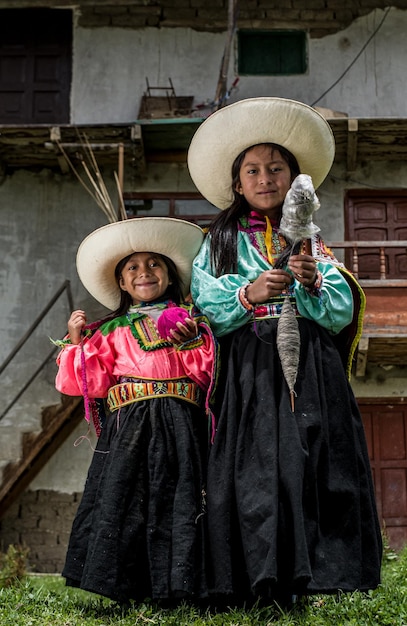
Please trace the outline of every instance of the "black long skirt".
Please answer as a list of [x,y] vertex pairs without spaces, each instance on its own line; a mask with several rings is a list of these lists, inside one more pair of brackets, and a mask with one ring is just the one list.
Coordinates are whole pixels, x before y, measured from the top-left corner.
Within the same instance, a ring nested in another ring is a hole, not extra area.
[[134,403],[109,416],[102,430],[88,474],[83,496],[73,524],[63,575],[67,583],[121,602],[147,599],[201,598],[207,595],[205,563],[203,495],[207,448],[207,427],[204,413],[185,401],[168,398],[160,398]]
[[221,346],[225,379],[221,392],[218,427],[209,457],[207,486],[208,508],[208,528],[212,566],[210,585],[212,595],[233,595],[241,600],[260,595],[278,598],[293,594],[308,594],[371,589],[379,585],[382,549],[381,533],[377,515],[370,465],[361,417],[341,360],[329,333],[313,322],[299,318],[301,346],[294,413],[291,409],[288,387],[284,379],[276,346],[277,320],[266,320],[248,325],[227,337]]

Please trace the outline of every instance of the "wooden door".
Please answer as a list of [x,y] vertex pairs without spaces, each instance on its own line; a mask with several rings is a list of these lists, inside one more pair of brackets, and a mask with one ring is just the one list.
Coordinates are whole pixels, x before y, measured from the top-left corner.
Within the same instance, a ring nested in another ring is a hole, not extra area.
[[[357,240],[379,241],[394,240],[407,240],[407,192],[401,190],[387,191],[364,190],[349,190],[345,197],[345,239],[350,241]],[[372,248],[358,250],[359,264],[359,279],[380,279],[380,264],[379,249]],[[407,278],[407,257],[403,249],[388,249],[386,251],[386,278]],[[347,259],[347,266],[352,267],[351,260]]]
[[72,35],[72,14],[71,10],[33,9],[16,9],[12,10],[0,10],[0,124],[36,124],[69,123],[69,104],[71,79]]
[[362,416],[365,429],[375,489],[376,500],[380,522],[385,530],[391,547],[395,549],[401,549],[407,542],[407,402],[396,404],[364,404],[359,401],[359,406]]

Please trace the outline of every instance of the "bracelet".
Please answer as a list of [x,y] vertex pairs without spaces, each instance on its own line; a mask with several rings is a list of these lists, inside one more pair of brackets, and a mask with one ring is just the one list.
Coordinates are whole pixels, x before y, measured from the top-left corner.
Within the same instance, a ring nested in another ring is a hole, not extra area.
[[248,286],[251,284],[249,283],[239,289],[239,298],[240,302],[245,309],[249,311],[253,311],[255,307],[249,301],[246,294]]
[[312,285],[308,286],[304,286],[305,290],[311,295],[314,295],[319,297],[321,294],[321,288],[323,277],[322,278],[322,273],[318,270],[317,269],[316,277]]
[[195,337],[186,341],[181,344],[176,346],[176,350],[191,349],[195,348],[196,347],[200,347],[203,343],[202,336],[200,332],[197,333],[199,334]]

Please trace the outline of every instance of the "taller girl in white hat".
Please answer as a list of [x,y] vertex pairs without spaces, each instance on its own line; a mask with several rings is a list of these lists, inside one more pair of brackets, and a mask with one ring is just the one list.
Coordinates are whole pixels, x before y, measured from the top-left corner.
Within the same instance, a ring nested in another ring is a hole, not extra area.
[[63,574],[68,584],[126,603],[132,599],[179,600],[185,598],[194,600],[207,595],[204,542],[205,466],[210,417],[209,400],[216,362],[216,344],[206,320],[192,305],[182,302],[189,289],[192,261],[202,243],[203,231],[194,224],[172,218],[139,218],[107,225],[91,233],[80,245],[77,256],[77,268],[82,283],[99,302],[114,312],[101,323],[87,325],[84,310],[74,310],[68,322],[68,335],[57,358],[59,369],[56,380],[56,388],[64,394],[85,397],[85,405],[94,399],[103,399],[108,409],[88,475],[84,493],[73,526]]
[[214,113],[198,129],[189,148],[188,161],[191,177],[202,194],[222,211],[215,219],[193,266],[191,294],[198,308],[206,314],[220,339],[222,365],[217,429],[209,459],[207,488],[209,536],[213,570],[211,580],[212,594],[239,601],[260,597],[289,605],[295,595],[376,588],[380,580],[381,536],[362,421],[347,378],[363,312],[363,294],[355,281],[325,246],[311,217],[319,203],[314,192],[329,172],[334,156],[334,139],[328,123],[318,112],[303,103],[279,98],[255,98],[237,102]]

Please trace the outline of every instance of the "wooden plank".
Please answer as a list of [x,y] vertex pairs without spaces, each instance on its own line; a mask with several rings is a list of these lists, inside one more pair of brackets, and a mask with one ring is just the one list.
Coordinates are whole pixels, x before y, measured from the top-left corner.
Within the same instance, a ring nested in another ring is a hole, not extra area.
[[367,357],[367,363],[372,365],[391,366],[405,366],[407,361],[407,336],[401,337],[393,337],[383,336],[381,337],[368,337],[369,341],[369,345]]
[[[336,148],[335,163],[347,163],[349,167],[354,167],[354,161],[396,161],[407,160],[407,118],[376,118],[356,120],[336,117],[328,120],[335,137]],[[0,157],[4,163],[10,167],[58,167],[58,160],[45,149],[44,145],[49,139],[50,129],[56,125],[12,125],[0,126]],[[135,161],[141,153],[140,138],[132,135],[135,124],[117,124],[71,125],[59,125],[61,140],[67,143],[78,142],[79,133],[86,135],[91,143],[133,143],[138,156],[129,153],[126,157],[131,164],[137,168]],[[178,119],[158,120],[143,120],[157,123],[157,128],[153,130],[149,127],[145,134],[151,133],[152,152],[178,148],[186,151],[195,128],[204,118],[191,118]],[[114,155],[108,154],[105,161],[113,164]],[[176,146],[177,135],[182,144]],[[357,122],[358,130],[353,126]]]
[[357,166],[358,140],[358,119],[348,119],[348,134],[347,157],[347,171],[352,172],[356,170]]
[[48,167],[52,169],[57,168],[67,171],[64,161],[59,150],[55,150],[53,141],[60,141],[74,160],[76,153],[83,153],[81,139],[86,137],[92,146],[93,150],[98,152],[97,160],[99,164],[117,167],[119,145],[124,144],[124,152],[125,162],[137,171],[140,167],[141,172],[145,171],[141,142],[140,138],[132,133],[133,124],[119,125],[111,125],[79,126],[63,125],[59,126],[51,125],[23,127],[9,126],[0,126],[0,157],[5,165],[11,168]]
[[362,377],[365,375],[367,363],[367,358],[369,346],[369,337],[362,336],[359,342],[357,353],[356,371],[355,372],[356,377]]
[[338,248],[351,248],[356,247],[367,248],[372,247],[377,248],[381,246],[385,248],[403,247],[407,249],[407,240],[393,240],[389,241],[379,240],[352,240],[354,241],[346,240],[348,241],[336,242],[331,242],[327,241],[326,243],[329,247]]

